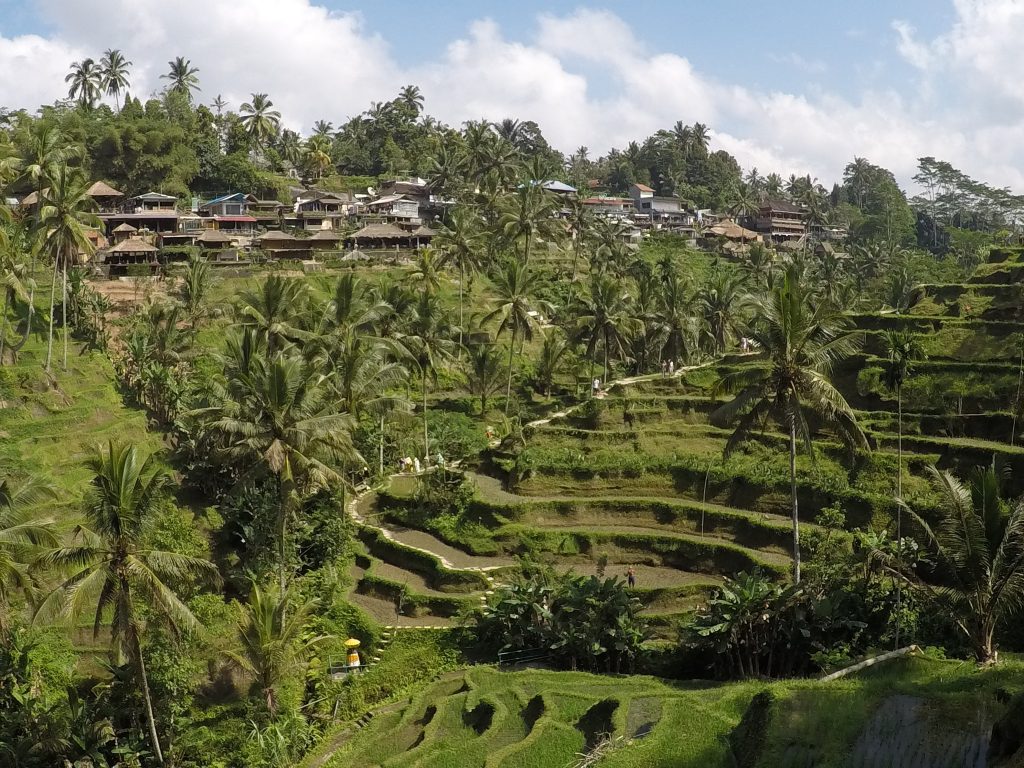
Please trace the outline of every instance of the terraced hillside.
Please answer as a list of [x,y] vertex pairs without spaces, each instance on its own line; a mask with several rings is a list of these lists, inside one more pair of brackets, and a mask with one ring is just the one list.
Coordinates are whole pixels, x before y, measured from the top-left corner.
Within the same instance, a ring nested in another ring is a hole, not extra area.
[[[411,516],[414,481],[405,480],[360,503],[361,512],[396,538],[384,546],[379,532],[364,535],[371,559],[361,562],[357,601],[373,596],[388,608],[375,614],[402,624],[410,614],[446,623],[479,598],[488,585],[479,575],[452,576],[461,569],[483,568],[494,581],[522,555],[577,572],[622,575],[633,566],[647,611],[667,627],[728,574],[757,567],[784,578],[791,566],[787,437],[770,430],[727,459],[722,456],[730,430],[713,416],[724,401],[716,386],[724,374],[761,363],[756,355],[736,355],[672,375],[641,376],[611,386],[603,398],[586,401],[565,413],[527,428],[525,447],[489,454],[485,474],[471,474],[477,496],[457,525]],[[1024,302],[1018,278],[1024,275],[1024,255],[1018,250],[993,252],[993,262],[980,267],[978,283],[925,286],[925,298],[906,314],[887,312],[852,315],[864,339],[863,349],[834,372],[834,381],[855,410],[874,450],[853,456],[825,429],[815,436],[815,457],[800,455],[797,466],[801,522],[809,531],[822,508],[840,508],[850,529],[892,525],[897,464],[897,403],[885,382],[884,331],[897,328],[919,334],[928,358],[917,363],[903,390],[903,494],[909,504],[926,515],[934,502],[924,471],[931,463],[960,473],[993,460],[1014,470],[1015,494],[1024,491],[1024,449],[1012,411],[1020,396],[1020,338],[1024,338]],[[403,543],[441,556],[450,570],[445,576],[424,552],[412,557],[397,550]]]
[[740,765],[779,768],[819,765],[858,765],[866,768],[984,766],[992,724],[1008,711],[998,692],[1019,670],[1019,665],[957,678],[959,663],[918,658],[838,681],[749,682],[726,684],[672,684],[641,676],[614,678],[578,673],[531,670],[505,673],[489,667],[475,667],[443,676],[415,696],[381,708],[359,728],[347,730],[305,764],[305,768],[431,767],[492,768],[571,766],[600,749],[600,765],[613,768]]

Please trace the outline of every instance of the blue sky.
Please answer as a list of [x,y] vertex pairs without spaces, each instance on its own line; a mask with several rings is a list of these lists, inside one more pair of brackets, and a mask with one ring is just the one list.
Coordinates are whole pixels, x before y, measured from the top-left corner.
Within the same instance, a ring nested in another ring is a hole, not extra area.
[[765,6],[744,1],[636,0],[630,3],[521,0],[502,2],[347,2],[343,0],[0,0],[0,105],[32,109],[65,96],[64,76],[71,62],[117,46],[133,61],[132,92],[143,97],[159,93],[167,60],[182,54],[199,67],[203,101],[220,94],[235,108],[255,92],[268,92],[289,127],[305,131],[320,117],[338,123],[393,95],[407,82],[422,86],[428,113],[454,126],[470,119],[536,119],[552,144],[566,152],[585,144],[595,156],[680,121],[708,123],[713,146],[733,153],[744,167],[783,173],[810,173],[829,183],[855,155],[889,167],[907,184],[921,155],[940,156],[983,180],[1024,189],[1024,62],[1018,50],[1024,35],[1024,0],[785,1]]
[[743,83],[758,89],[800,90],[815,87],[851,95],[863,89],[892,85],[900,78],[908,78],[913,72],[894,47],[896,35],[891,25],[894,19],[909,19],[923,37],[933,37],[949,26],[954,16],[952,6],[937,0],[855,0],[848,2],[813,0],[787,0],[765,6],[744,0],[720,0],[713,2],[638,0],[628,3],[543,2],[539,0],[515,0],[511,3],[451,0],[435,3],[411,2],[339,2],[335,0],[324,4],[337,11],[360,13],[368,31],[381,35],[388,42],[396,60],[410,65],[441,53],[451,36],[463,32],[470,21],[488,17],[497,21],[510,39],[528,40],[534,32],[538,15],[567,13],[581,7],[609,10],[627,20],[652,51],[674,52],[689,58],[695,66],[723,81]]

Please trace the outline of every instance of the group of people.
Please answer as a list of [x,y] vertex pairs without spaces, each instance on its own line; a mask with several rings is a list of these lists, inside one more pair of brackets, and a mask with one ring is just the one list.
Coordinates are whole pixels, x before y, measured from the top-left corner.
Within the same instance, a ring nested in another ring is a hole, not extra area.
[[[407,457],[399,459],[399,473],[409,473],[416,474],[420,473],[430,466],[430,461],[429,456],[424,458],[422,462],[419,457]],[[445,467],[445,459],[440,451],[436,454],[435,466],[442,469]]]
[[668,376],[674,375],[676,371],[677,367],[676,361],[672,359],[668,360],[662,360],[661,364],[662,374]]

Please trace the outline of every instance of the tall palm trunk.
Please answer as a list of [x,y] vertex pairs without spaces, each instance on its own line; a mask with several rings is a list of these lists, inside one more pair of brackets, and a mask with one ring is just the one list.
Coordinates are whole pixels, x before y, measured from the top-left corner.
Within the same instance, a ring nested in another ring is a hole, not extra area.
[[380,419],[379,455],[379,474],[382,479],[384,476],[384,439],[385,419],[382,412]]
[[51,282],[50,298],[49,323],[47,349],[45,364],[45,369],[48,374],[51,370],[51,365],[53,338],[55,297],[59,260],[55,258]]
[[279,582],[281,594],[285,592],[287,585],[287,538],[289,517],[295,488],[290,465],[290,461],[287,459],[280,478],[280,490],[281,494],[279,530]]
[[69,322],[68,313],[67,271],[67,261],[65,258],[62,269],[62,319],[63,341],[63,362],[62,367],[65,372],[67,371],[68,345]]
[[157,731],[148,679],[137,628],[131,629],[133,652],[135,658],[143,695],[150,742],[158,764],[163,765],[164,759]]
[[422,396],[424,455],[424,468],[429,462],[429,441],[428,432],[427,409],[427,370],[424,364],[422,371]]
[[[902,385],[898,384],[896,388],[898,412],[898,441],[897,486],[897,499],[902,502]],[[901,580],[896,580],[895,613],[894,650],[900,648],[901,612]],[[896,540],[898,552],[902,552],[901,542],[902,532],[902,505],[897,503],[897,525]]]
[[511,390],[513,367],[513,359],[516,330],[513,325],[512,336],[509,347],[508,374],[506,393],[506,398],[504,412],[504,414],[507,418],[511,396]]
[[791,505],[793,529],[793,535],[794,583],[798,584],[800,580],[801,563],[800,546],[796,468],[796,452],[797,448],[796,435],[796,415],[790,415],[790,475]]
[[463,346],[464,310],[464,293],[465,271],[465,262],[460,258],[459,301],[459,347],[457,353],[458,360],[461,361],[461,357]]
[[1018,386],[1012,416],[1012,424],[1010,445],[1015,446],[1016,425],[1019,413],[1021,409],[1021,401],[1022,383],[1024,383],[1024,341],[1023,339],[1019,359]]
[[604,386],[607,387],[609,380],[609,334],[607,328],[605,328],[604,333]]

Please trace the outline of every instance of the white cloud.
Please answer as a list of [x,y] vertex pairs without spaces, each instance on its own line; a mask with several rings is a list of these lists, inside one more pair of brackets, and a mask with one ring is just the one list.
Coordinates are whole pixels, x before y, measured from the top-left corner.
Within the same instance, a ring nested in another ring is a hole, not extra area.
[[[819,91],[804,93],[764,92],[716,78],[676,53],[649,49],[640,36],[642,31],[611,11],[581,9],[567,14],[541,13],[533,36],[512,41],[495,22],[483,18],[453,32],[437,59],[400,67],[386,40],[367,31],[359,14],[331,12],[309,0],[35,0],[54,31],[50,37],[0,37],[0,105],[33,107],[65,96],[64,78],[70,61],[117,46],[134,62],[132,92],[144,97],[161,89],[167,60],[182,54],[200,68],[201,99],[207,103],[220,93],[235,107],[256,91],[269,93],[290,127],[307,128],[320,117],[337,123],[396,93],[406,82],[421,85],[430,113],[455,126],[468,119],[513,117],[536,120],[554,145],[567,152],[586,144],[595,155],[681,121],[707,123],[713,128],[712,147],[730,150],[745,167],[756,165],[763,172],[810,173],[826,183],[836,179],[853,155],[866,156],[908,182],[920,155],[936,155],[994,183],[1020,185],[1024,178],[1014,167],[1024,165],[1024,60],[1017,56],[1018,41],[1024,36],[1024,4],[1015,0],[953,0],[956,17],[949,30],[931,40],[921,40],[908,22],[894,22],[893,50],[917,68],[920,83],[894,82],[891,90],[863,92],[853,99]],[[780,62],[819,75],[824,64],[794,52],[775,55]]]

